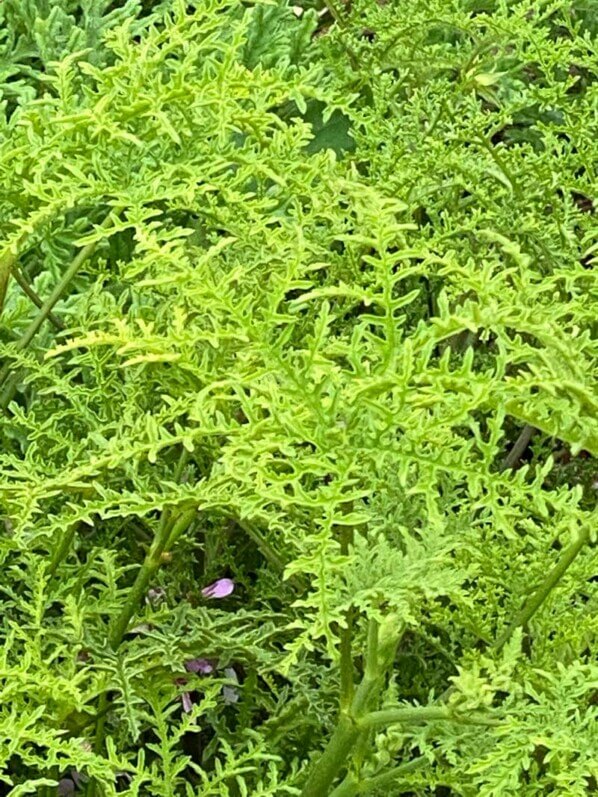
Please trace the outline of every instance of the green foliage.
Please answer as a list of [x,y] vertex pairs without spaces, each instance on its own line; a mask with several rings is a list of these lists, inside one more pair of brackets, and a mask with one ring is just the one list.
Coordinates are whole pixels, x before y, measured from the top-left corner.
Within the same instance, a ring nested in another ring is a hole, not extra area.
[[7,0],[0,5],[0,90],[12,107],[15,100],[25,102],[32,99],[43,90],[47,70],[50,64],[76,52],[85,53],[95,63],[103,63],[106,58],[102,40],[104,33],[119,24],[129,24],[142,9],[142,0],[127,0],[119,5],[107,0]]
[[[0,4],[0,359],[1,655],[0,774],[8,794],[162,795],[191,797],[388,794],[580,797],[597,789],[595,459],[598,454],[598,362],[595,198],[596,14],[591,2],[358,1],[326,13],[276,3],[184,2],[7,2]],[[236,582],[231,596],[209,599],[201,589],[223,576]],[[520,454],[516,439],[531,426],[537,433]]]

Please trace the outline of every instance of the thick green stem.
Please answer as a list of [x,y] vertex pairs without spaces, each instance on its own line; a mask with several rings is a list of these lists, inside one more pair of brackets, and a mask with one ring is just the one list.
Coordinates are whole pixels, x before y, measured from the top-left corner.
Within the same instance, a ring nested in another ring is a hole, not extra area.
[[137,610],[143,598],[154,575],[162,563],[162,555],[169,544],[173,544],[180,535],[189,525],[196,513],[195,509],[184,512],[172,525],[167,522],[161,523],[151,547],[127,596],[127,600],[120,613],[110,630],[108,639],[111,648],[116,651],[120,645],[129,625],[131,618]]
[[359,729],[351,717],[345,714],[340,716],[337,726],[322,755],[314,767],[301,793],[301,797],[327,797],[331,786],[345,763],[347,758],[359,736]]
[[358,725],[362,727],[375,727],[384,726],[392,724],[416,724],[420,722],[443,720],[450,719],[452,715],[450,710],[442,707],[426,707],[402,708],[390,708],[369,713],[365,715],[358,721]]
[[345,711],[348,710],[352,702],[354,694],[354,682],[352,648],[352,634],[353,612],[350,608],[345,615],[345,620],[346,626],[340,630],[340,709]]
[[343,779],[334,790],[330,792],[330,797],[355,797],[359,792],[359,782],[353,772],[348,772]]
[[380,639],[380,630],[376,620],[369,620],[367,646],[363,679],[355,691],[349,712],[340,712],[338,723],[323,753],[314,766],[301,793],[301,797],[327,797],[334,782],[346,766],[348,757],[368,728],[359,725],[359,720],[379,694],[387,672],[392,663],[400,634],[397,628],[390,638]]
[[[379,626],[377,621],[371,620],[368,626],[368,635],[364,676],[355,693],[351,706],[352,715],[357,718],[367,711],[373,704],[382,688],[389,662],[385,661],[384,650],[380,651]],[[346,777],[345,791],[349,791],[351,782],[358,781],[360,772],[367,754],[371,735],[371,730],[360,726],[360,731],[355,743],[351,758],[351,768]],[[339,787],[343,786],[344,780]]]
[[369,713],[357,720],[357,727],[372,728],[394,724],[418,724],[423,722],[444,721],[450,721],[462,724],[477,725],[488,727],[494,727],[500,725],[500,721],[490,717],[478,716],[474,714],[468,715],[461,715],[445,707],[424,706],[409,708],[390,708]]
[[330,794],[330,797],[356,797],[359,793],[359,788],[360,784],[358,779],[354,772],[350,771],[341,782]]
[[[174,523],[169,522],[169,515],[165,510],[162,514],[162,518],[153,543],[129,593],[124,607],[109,631],[108,642],[113,651],[117,651],[120,646],[128,628],[131,619],[141,602],[155,573],[162,562],[162,556],[168,545],[173,543],[190,524],[196,513],[195,509],[182,513]],[[95,739],[94,748],[96,753],[100,753],[104,747],[106,717],[109,705],[107,691],[101,692],[96,718]],[[96,784],[91,780],[87,791],[88,797],[96,797]]]
[[[162,556],[168,547],[173,544],[180,535],[189,525],[196,513],[195,509],[184,511],[175,521],[171,520],[172,514],[170,510],[165,508],[162,512],[159,525],[149,550],[128,595],[126,603],[110,630],[108,640],[113,650],[117,650],[127,630],[130,620],[140,604],[154,575],[162,563]],[[180,482],[189,459],[189,453],[184,447],[180,454],[174,473],[175,482]]]
[[[365,680],[375,678],[378,674],[379,669],[378,662],[379,636],[379,625],[376,620],[370,619],[368,623],[367,634],[364,672]],[[356,700],[360,699],[356,695]]]
[[[94,750],[95,754],[101,754],[103,748],[105,735],[105,723],[109,705],[108,696],[108,692],[104,689],[100,695],[96,719],[95,729]],[[92,797],[95,791],[95,784],[91,781],[88,791],[88,797]]]
[[[460,715],[449,709],[442,707],[425,706],[409,708],[390,708],[366,714],[354,721],[358,729],[370,729],[399,723],[412,725],[426,722],[447,721],[470,725],[480,725],[486,727],[494,727],[501,724],[499,720],[474,714],[468,715]],[[400,774],[419,768],[422,764],[422,759],[413,762],[409,762],[379,776],[361,781],[355,772],[349,772],[341,783],[333,791],[329,797],[354,797],[380,787],[400,776]]]
[[[127,631],[131,619],[146,593],[152,578],[162,563],[163,559],[162,554],[172,545],[191,523],[197,510],[185,510],[173,523],[171,510],[163,509],[160,523],[149,551],[140,569],[128,595],[127,600],[120,614],[109,630],[108,642],[113,651],[117,651]],[[94,747],[95,753],[100,754],[104,746],[106,718],[109,706],[108,693],[104,689],[100,695],[96,721]],[[183,448],[174,473],[175,481],[180,481],[189,458],[189,452]],[[87,797],[96,797],[97,785],[92,779],[87,787]]]
[[362,732],[356,723],[354,717],[362,712],[369,701],[369,697],[377,681],[377,668],[378,624],[371,620],[368,629],[368,638],[364,676],[355,693],[349,712],[341,711],[337,725],[323,753],[314,766],[301,793],[301,797],[327,797],[331,787],[345,765],[347,759]]

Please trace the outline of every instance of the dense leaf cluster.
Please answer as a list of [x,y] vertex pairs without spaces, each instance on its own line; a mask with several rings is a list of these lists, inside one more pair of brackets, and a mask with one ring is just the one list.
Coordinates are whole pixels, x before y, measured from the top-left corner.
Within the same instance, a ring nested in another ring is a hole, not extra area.
[[[5,794],[224,797],[396,795],[463,797],[584,797],[598,789],[597,557],[598,355],[595,200],[598,121],[598,13],[592,0],[361,0],[324,6],[172,0],[5,0],[0,5],[0,642],[0,776]],[[219,600],[201,590],[222,577],[235,581],[233,593]]]

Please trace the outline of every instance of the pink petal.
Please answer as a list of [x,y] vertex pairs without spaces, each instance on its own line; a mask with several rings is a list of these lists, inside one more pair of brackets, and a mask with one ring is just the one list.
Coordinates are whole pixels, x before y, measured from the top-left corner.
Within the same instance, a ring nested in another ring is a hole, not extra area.
[[184,665],[187,672],[203,674],[209,674],[213,672],[215,666],[208,659],[202,658],[197,658],[186,661]]
[[229,596],[234,591],[235,585],[233,580],[228,578],[222,578],[214,582],[208,586],[202,589],[202,595],[207,598],[223,598]]
[[181,697],[182,701],[183,711],[186,713],[190,713],[192,710],[193,701],[189,692],[183,692]]

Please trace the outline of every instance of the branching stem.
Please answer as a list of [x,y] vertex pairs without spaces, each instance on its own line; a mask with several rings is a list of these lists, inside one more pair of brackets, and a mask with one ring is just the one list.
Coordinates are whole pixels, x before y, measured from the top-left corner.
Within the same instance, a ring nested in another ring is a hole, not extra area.
[[462,724],[473,725],[479,725],[487,727],[493,727],[501,724],[499,720],[481,715],[461,715],[446,707],[422,706],[408,707],[389,708],[369,713],[360,718],[357,722],[358,726],[372,728],[397,724],[418,724],[423,722],[444,721],[450,721]]
[[[29,282],[20,268],[15,265],[12,272],[16,282],[28,298],[40,309],[42,309],[44,305],[43,299],[38,295]],[[63,330],[65,326],[61,319],[56,316],[53,312],[49,312],[47,318],[58,330]]]
[[549,596],[552,591],[558,584],[578,555],[588,542],[590,537],[590,528],[588,526],[581,531],[577,540],[564,550],[559,559],[544,581],[538,588],[527,600],[522,608],[513,619],[502,634],[498,637],[493,646],[496,651],[500,651],[509,640],[517,628],[525,626],[536,612]]
[[395,632],[391,642],[379,639],[379,624],[374,620],[369,620],[368,635],[363,678],[355,691],[349,711],[341,711],[336,727],[323,753],[314,766],[301,793],[301,797],[327,797],[334,782],[346,766],[347,759],[362,736],[369,730],[358,722],[366,713],[379,694],[388,670],[392,663],[400,634]]
[[146,557],[128,594],[126,602],[111,628],[108,641],[112,650],[117,651],[128,628],[131,619],[141,603],[151,581],[163,561],[162,556],[166,550],[188,527],[196,514],[196,509],[183,512],[172,524],[166,523],[161,525]]
[[[48,298],[44,301],[38,313],[22,336],[15,344],[18,351],[25,350],[44,322],[50,315],[53,308],[63,295],[83,264],[93,253],[98,245],[95,241],[84,246],[74,258]],[[16,389],[17,381],[14,374],[6,381],[12,368],[7,361],[0,371],[0,383],[7,382],[0,398],[0,407],[5,410],[14,395]],[[113,220],[113,210],[107,214],[99,229],[106,229]]]
[[[165,508],[162,512],[159,525],[149,551],[128,594],[124,606],[109,630],[108,637],[108,644],[114,652],[118,650],[127,631],[131,619],[141,603],[153,577],[163,561],[163,554],[173,544],[188,527],[195,517],[196,509],[183,510],[178,516],[173,518],[171,510]],[[101,691],[96,719],[94,750],[99,754],[104,747],[106,717],[109,705],[107,690]],[[183,447],[174,473],[175,481],[180,482],[189,458],[189,452]],[[91,781],[88,790],[88,797],[95,797],[96,785]]]

